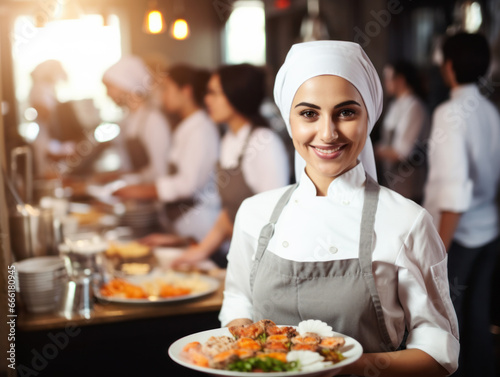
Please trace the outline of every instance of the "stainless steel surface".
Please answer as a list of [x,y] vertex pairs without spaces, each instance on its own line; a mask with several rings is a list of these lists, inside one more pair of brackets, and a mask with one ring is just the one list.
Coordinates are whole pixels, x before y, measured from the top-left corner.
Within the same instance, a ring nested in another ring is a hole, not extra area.
[[60,309],[58,314],[67,319],[71,319],[80,316],[89,319],[92,317],[94,306],[94,300],[92,284],[92,280],[90,276],[85,275],[81,275],[67,282],[60,305]]
[[26,206],[16,205],[15,212],[9,213],[9,227],[12,250],[16,260],[20,260],[33,257],[47,255],[53,255],[57,254],[57,240],[54,225],[54,221],[51,209],[44,209],[35,207],[27,204]]
[[[21,260],[32,257],[57,254],[57,243],[60,242],[60,235],[58,231],[60,227],[53,217],[52,209],[48,208],[41,208],[33,205],[32,201],[33,195],[33,157],[29,147],[17,147],[12,150],[11,155],[12,159],[11,168],[11,179],[8,185],[11,192],[15,200],[15,204],[9,208],[9,229],[12,251],[16,260]],[[25,178],[23,186],[24,190],[24,199],[17,190],[15,183],[18,177],[18,166],[17,159],[24,154],[25,157]]]
[[17,148],[12,149],[11,154],[11,180],[16,188],[18,179],[18,157],[25,155],[25,168],[24,189],[24,193],[25,195],[23,201],[28,204],[32,204],[33,198],[33,158],[31,150],[28,146],[15,147]]

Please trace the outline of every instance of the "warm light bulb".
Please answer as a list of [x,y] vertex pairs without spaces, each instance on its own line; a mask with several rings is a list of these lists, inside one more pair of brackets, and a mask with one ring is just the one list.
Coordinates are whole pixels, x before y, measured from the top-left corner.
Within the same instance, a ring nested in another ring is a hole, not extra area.
[[161,12],[157,10],[154,10],[149,12],[147,17],[148,29],[150,33],[155,34],[161,33],[163,30],[163,18]]
[[175,39],[182,40],[186,39],[188,37],[189,33],[189,27],[187,22],[183,19],[177,19],[174,23],[172,27],[172,35]]

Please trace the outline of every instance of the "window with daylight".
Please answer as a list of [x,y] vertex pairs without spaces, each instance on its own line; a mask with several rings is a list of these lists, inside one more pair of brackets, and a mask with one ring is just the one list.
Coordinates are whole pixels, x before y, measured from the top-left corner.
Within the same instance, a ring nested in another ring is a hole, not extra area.
[[237,0],[234,3],[232,12],[226,24],[224,46],[225,48],[224,61],[227,64],[249,63],[257,65],[264,65],[266,61],[266,47],[265,16],[264,5],[262,1],[252,0]]

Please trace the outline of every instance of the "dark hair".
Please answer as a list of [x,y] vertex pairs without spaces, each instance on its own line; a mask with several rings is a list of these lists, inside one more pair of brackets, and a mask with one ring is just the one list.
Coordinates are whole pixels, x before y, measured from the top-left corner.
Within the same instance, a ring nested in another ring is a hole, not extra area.
[[486,38],[480,34],[472,34],[461,32],[447,38],[444,42],[442,49],[443,53],[444,61],[450,60],[455,73],[457,82],[461,84],[476,82],[480,77],[486,74],[490,61],[490,49]]
[[394,75],[398,75],[402,76],[405,80],[408,86],[412,89],[414,93],[422,99],[426,98],[422,83],[422,79],[417,69],[414,64],[406,60],[398,60],[393,63],[389,65],[394,69]]
[[189,86],[192,87],[194,99],[198,106],[203,107],[204,105],[204,97],[206,93],[207,84],[210,77],[210,73],[207,70],[195,68],[184,64],[179,64],[171,67],[168,71],[168,77],[174,81],[179,87]]
[[248,118],[254,127],[270,127],[266,119],[261,115],[259,110],[266,93],[266,77],[264,69],[255,66],[247,63],[235,65],[225,65],[218,68],[215,72],[220,78],[221,85],[224,93],[230,103],[239,113]]

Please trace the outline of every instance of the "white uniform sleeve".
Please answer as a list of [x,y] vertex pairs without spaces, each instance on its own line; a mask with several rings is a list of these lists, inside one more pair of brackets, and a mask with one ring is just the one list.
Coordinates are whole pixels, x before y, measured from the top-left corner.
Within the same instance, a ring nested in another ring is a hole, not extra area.
[[424,110],[416,101],[413,101],[407,113],[398,121],[400,122],[396,127],[394,148],[397,152],[401,160],[407,159],[412,151],[417,141],[426,117]]
[[429,148],[429,176],[425,194],[433,197],[425,199],[437,206],[439,211],[465,212],[471,205],[473,182],[468,176],[469,166],[465,132],[465,119],[450,106],[437,108],[433,117],[433,122]]
[[447,272],[447,255],[443,244],[437,232],[427,211],[423,210],[416,219],[398,256],[396,263],[398,270],[398,297],[405,312],[406,324],[409,334],[407,345],[407,349],[419,349],[427,353],[451,373],[457,368],[459,348],[457,319],[450,296]]
[[162,202],[171,202],[181,199],[190,198],[194,196],[197,190],[201,188],[208,181],[217,161],[219,144],[217,130],[210,125],[203,126],[201,125],[193,132],[186,132],[183,138],[176,139],[176,149],[182,151],[183,155],[175,162],[177,165],[177,174],[170,176],[165,176],[159,177],[156,181],[156,185],[159,198]]
[[254,239],[244,231],[245,227],[244,220],[248,217],[245,214],[246,201],[244,201],[241,206],[236,216],[230,248],[228,255],[228,263],[226,275],[223,304],[219,316],[222,326],[226,326],[230,322],[235,319],[244,318],[252,319],[253,315],[253,309],[251,296],[250,279],[250,274],[253,262],[252,258],[254,254],[256,246]]
[[141,173],[142,178],[146,181],[154,181],[157,177],[165,175],[167,171],[167,158],[170,145],[170,130],[169,125],[166,119],[161,119],[159,114],[152,113],[147,118],[146,123],[144,126],[144,131],[139,134],[144,144],[149,157],[149,165],[142,170]]
[[286,151],[282,141],[272,130],[264,128],[259,128],[254,130],[247,146],[242,163],[242,168],[245,180],[253,192],[257,193],[285,186],[289,183],[289,165]]

